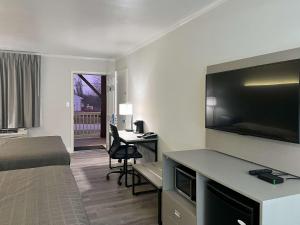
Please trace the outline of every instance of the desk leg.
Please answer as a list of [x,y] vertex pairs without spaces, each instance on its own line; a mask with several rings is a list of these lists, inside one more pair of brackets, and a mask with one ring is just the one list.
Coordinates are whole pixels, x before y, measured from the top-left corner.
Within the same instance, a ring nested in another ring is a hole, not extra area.
[[108,150],[111,146],[111,138],[112,136],[110,132],[109,133],[108,140],[108,144],[107,148]]
[[158,141],[155,141],[155,147],[154,145],[155,153],[155,161],[158,161]]
[[127,165],[128,167],[127,159],[124,159],[124,166],[125,180],[125,186],[128,187],[128,169]]
[[158,191],[158,224],[161,225],[162,225],[162,217],[161,210],[162,202],[161,198],[162,190],[160,189],[158,189],[157,193]]
[[109,169],[112,169],[111,160],[110,154],[109,156]]
[[132,169],[132,195],[135,195],[135,176],[134,173],[135,175],[135,171],[133,167]]

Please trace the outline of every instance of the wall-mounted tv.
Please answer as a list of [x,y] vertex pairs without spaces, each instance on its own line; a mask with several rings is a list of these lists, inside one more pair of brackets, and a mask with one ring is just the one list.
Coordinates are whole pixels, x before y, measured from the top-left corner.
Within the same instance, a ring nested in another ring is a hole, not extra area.
[[206,77],[206,128],[236,133],[244,135],[249,135],[279,140],[288,142],[299,143],[299,87],[300,59],[246,68],[209,74]]

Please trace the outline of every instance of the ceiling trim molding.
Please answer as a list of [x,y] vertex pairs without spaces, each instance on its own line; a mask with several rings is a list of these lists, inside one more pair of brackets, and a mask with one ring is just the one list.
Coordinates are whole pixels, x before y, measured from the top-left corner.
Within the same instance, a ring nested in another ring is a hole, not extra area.
[[60,58],[71,59],[78,59],[89,60],[93,60],[106,61],[115,62],[115,59],[113,58],[106,58],[94,57],[76,56],[71,55],[55,54],[51,54],[38,52],[32,51],[20,50],[16,50],[10,49],[0,48],[0,52],[16,53],[21,54],[27,54],[38,55],[46,57]]
[[129,50],[125,54],[115,60],[123,59],[122,58],[127,56],[152,43],[166,35],[171,32],[175,30],[189,22],[205,14],[223,4],[229,0],[217,0],[202,8],[198,11],[180,20],[166,29],[154,35],[150,38],[145,40],[138,44],[134,47]]
[[48,57],[58,58],[73,59],[80,59],[89,60],[93,60],[108,61],[115,62],[115,59],[111,58],[104,58],[92,57],[78,56],[68,55],[54,54],[40,53],[41,56]]

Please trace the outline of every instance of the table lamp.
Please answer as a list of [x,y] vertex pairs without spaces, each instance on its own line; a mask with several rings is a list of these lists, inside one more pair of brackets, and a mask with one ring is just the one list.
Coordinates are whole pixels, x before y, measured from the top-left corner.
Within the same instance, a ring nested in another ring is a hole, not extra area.
[[127,131],[133,131],[133,109],[132,104],[126,103],[124,104],[119,104],[119,114],[122,115],[128,116],[126,115],[131,115],[131,129],[124,129]]

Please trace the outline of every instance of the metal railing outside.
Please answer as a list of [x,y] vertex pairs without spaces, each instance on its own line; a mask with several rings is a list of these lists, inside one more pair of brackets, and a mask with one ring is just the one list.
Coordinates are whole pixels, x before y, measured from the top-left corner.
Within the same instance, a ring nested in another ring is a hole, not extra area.
[[79,138],[100,137],[101,119],[101,113],[99,112],[74,112],[74,138]]

